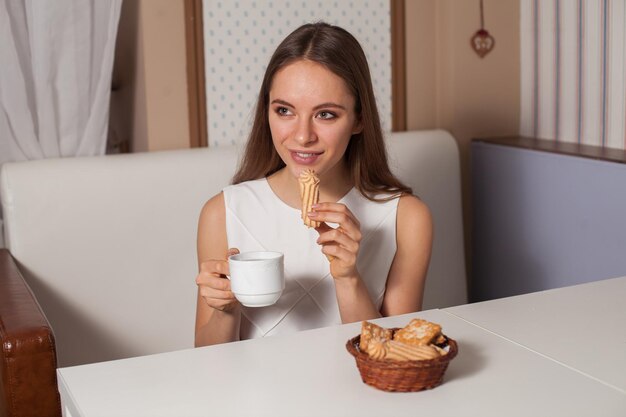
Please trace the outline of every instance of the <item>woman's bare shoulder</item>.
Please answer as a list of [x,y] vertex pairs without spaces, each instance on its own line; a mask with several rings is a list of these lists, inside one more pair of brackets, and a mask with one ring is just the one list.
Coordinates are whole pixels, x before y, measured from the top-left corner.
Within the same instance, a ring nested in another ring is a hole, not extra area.
[[428,206],[424,202],[414,195],[410,194],[402,194],[398,203],[398,219],[403,220],[421,222],[432,222],[431,212]]
[[433,229],[433,222],[431,213],[429,207],[421,200],[415,196],[407,194],[400,197],[396,220],[397,239],[400,248],[412,250],[418,246],[422,246],[432,241]]
[[219,193],[206,202],[203,207],[199,218],[198,227],[197,243],[198,257],[199,262],[210,259],[220,259],[227,250],[226,224],[224,201],[223,193]]
[[225,211],[224,196],[222,191],[208,200],[203,206],[200,215],[200,220],[199,220],[201,224],[205,223],[214,224],[214,222],[223,222],[225,218]]

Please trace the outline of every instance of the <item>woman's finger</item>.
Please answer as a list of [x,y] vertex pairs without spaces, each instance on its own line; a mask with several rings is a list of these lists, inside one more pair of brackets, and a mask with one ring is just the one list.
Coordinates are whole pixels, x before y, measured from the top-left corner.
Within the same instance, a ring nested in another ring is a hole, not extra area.
[[344,248],[352,252],[357,252],[359,248],[359,243],[353,239],[341,230],[339,229],[331,229],[330,230],[320,233],[317,243],[322,245],[326,245],[330,243],[335,243]]
[[225,278],[217,277],[213,276],[209,276],[206,280],[206,286],[213,288],[220,291],[231,291],[231,284],[229,279]]
[[205,300],[209,306],[217,310],[222,311],[228,309],[233,305],[235,300],[225,300],[213,299],[207,300],[205,297]]
[[[352,239],[358,242],[361,238],[361,233],[358,224],[349,216],[343,213],[325,212],[316,211],[316,212],[309,213],[311,219],[322,222],[322,224],[327,223],[334,223],[339,225],[338,229],[349,236]],[[331,229],[328,225],[329,230]]]
[[[328,202],[324,203],[319,203],[312,206],[313,212],[326,212],[342,214],[351,220],[356,226],[360,228],[360,223],[356,217],[345,204],[339,203],[331,203]],[[336,221],[332,223],[337,223]]]
[[226,291],[220,290],[207,286],[200,286],[199,289],[201,295],[206,298],[221,299],[228,299],[233,297],[233,293],[230,291]]
[[343,263],[348,265],[352,265],[356,264],[356,253],[352,251],[346,249],[338,245],[332,244],[322,245],[322,252],[324,255],[331,256],[336,259],[340,259]]
[[217,290],[213,288],[209,287],[200,287],[200,295],[206,299],[217,300],[231,300],[231,301],[235,298],[233,293],[230,291],[225,291]]
[[196,282],[199,288],[199,292],[209,307],[222,311],[237,303],[237,301],[231,290],[230,280],[227,278],[229,271],[228,257],[239,253],[238,248],[231,248],[227,251],[225,260],[211,260],[200,263],[200,272],[196,278]]
[[229,271],[228,264],[228,260],[210,260],[200,263],[200,274],[210,274],[210,275],[223,277],[225,278]]

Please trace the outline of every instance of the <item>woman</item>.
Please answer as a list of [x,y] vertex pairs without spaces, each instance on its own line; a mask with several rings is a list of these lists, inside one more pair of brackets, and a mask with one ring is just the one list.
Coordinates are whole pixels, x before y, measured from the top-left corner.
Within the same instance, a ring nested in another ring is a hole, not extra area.
[[[413,312],[421,309],[424,285],[432,244],[432,222],[428,208],[390,172],[366,58],[357,40],[345,30],[325,23],[306,24],[293,32],[280,44],[270,60],[261,86],[253,125],[241,165],[230,186],[207,202],[200,215],[198,233],[198,257],[199,265],[195,344],[199,346]],[[230,290],[227,256],[239,251],[271,250],[285,252],[286,289],[274,306],[260,308],[241,307]],[[313,169],[320,179],[320,202],[308,216],[322,224],[318,229],[307,229],[300,218],[299,173],[305,169]]]

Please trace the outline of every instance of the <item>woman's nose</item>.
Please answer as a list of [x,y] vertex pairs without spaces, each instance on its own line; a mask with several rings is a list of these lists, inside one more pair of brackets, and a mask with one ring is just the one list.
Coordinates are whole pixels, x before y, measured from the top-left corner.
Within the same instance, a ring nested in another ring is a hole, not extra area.
[[303,144],[307,144],[316,140],[316,136],[312,125],[310,120],[306,119],[301,121],[298,125],[297,130],[295,133],[295,139],[298,143]]

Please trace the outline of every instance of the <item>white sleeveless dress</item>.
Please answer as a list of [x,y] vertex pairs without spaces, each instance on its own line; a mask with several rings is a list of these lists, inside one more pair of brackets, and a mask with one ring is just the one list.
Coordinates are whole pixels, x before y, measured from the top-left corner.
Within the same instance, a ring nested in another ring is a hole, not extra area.
[[[330,274],[329,263],[316,242],[319,235],[314,229],[309,229],[302,223],[300,210],[289,206],[276,196],[265,178],[226,187],[224,193],[228,247],[237,247],[241,252],[269,250],[284,253],[285,276],[286,280],[285,289],[277,303],[271,306],[259,308],[242,307],[241,338],[247,339],[341,324],[333,278]],[[398,198],[380,203],[369,201],[354,188],[339,201],[352,211],[361,224],[362,239],[357,262],[357,267],[375,305],[379,310],[382,304],[388,273],[396,251],[396,218]]]

